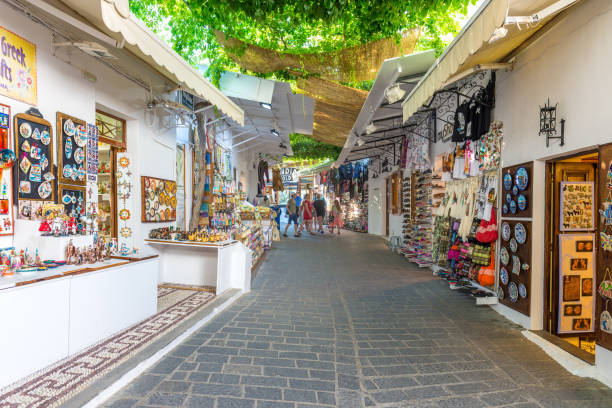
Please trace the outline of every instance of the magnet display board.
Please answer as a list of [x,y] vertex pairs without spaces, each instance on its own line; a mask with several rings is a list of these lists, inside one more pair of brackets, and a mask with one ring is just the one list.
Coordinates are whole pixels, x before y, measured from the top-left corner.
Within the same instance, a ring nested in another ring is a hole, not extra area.
[[14,123],[14,136],[15,152],[17,159],[15,170],[17,195],[18,200],[55,201],[55,189],[53,180],[55,179],[53,157],[53,130],[50,122],[33,115],[22,113],[15,115]]
[[[14,218],[13,195],[13,168],[2,171],[0,178],[0,235],[13,235],[14,231]],[[13,147],[11,142],[10,131],[10,108],[8,105],[0,104],[0,148],[4,149]]]
[[594,201],[594,182],[560,182],[560,218],[559,225],[560,231],[591,231],[595,228],[594,224],[595,220]]
[[594,331],[595,314],[594,303],[595,252],[595,234],[589,233],[582,234],[560,234],[559,239],[559,304],[557,332],[561,334],[568,333],[585,333]]
[[176,220],[176,214],[177,198],[176,200],[177,185],[175,181],[162,179],[151,177],[141,176],[142,208],[142,222],[168,222]]
[[85,187],[86,183],[86,154],[88,135],[86,122],[57,111],[57,141],[58,177],[59,183],[75,185]]
[[77,219],[80,215],[85,214],[86,204],[85,187],[66,185],[60,185],[58,187],[58,202],[64,205],[65,214],[69,216],[74,215]]

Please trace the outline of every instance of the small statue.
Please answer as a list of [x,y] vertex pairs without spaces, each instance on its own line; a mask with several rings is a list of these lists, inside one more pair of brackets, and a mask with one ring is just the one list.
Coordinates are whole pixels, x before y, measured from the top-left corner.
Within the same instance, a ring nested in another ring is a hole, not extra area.
[[65,260],[67,264],[72,264],[75,250],[75,248],[73,244],[72,239],[70,239],[66,247],[65,252]]
[[42,233],[41,235],[48,235],[51,231],[51,227],[47,219],[43,219],[39,227],[38,231]]

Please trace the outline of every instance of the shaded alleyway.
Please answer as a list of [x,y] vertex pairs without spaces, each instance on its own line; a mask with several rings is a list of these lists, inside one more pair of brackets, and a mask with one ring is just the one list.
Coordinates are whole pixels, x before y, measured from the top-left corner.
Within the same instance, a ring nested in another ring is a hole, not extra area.
[[472,298],[448,290],[448,285],[431,274],[430,270],[417,268],[389,252],[380,238],[356,233],[344,233],[341,237],[329,235],[286,239],[274,246],[258,273],[252,292],[242,298],[107,403],[109,407],[153,406],[285,408],[324,406],[356,407],[371,406],[406,407],[486,407],[490,406],[535,407],[612,407],[612,391],[596,381],[572,376],[522,335],[519,329],[487,307],[476,307]]

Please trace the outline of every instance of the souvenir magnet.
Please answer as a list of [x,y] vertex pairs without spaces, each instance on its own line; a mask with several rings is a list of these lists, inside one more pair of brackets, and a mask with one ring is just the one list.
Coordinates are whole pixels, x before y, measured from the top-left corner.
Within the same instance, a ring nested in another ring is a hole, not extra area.
[[29,123],[23,122],[22,123],[19,128],[20,134],[23,138],[28,138],[31,136],[32,130],[32,129]]
[[28,156],[23,155],[23,157],[20,163],[20,167],[23,173],[27,174],[30,168],[31,164],[30,160],[26,157]]
[[69,136],[73,136],[74,135],[76,131],[75,126],[72,120],[71,119],[67,119],[64,123],[64,133]]
[[65,156],[68,160],[71,156],[72,152],[72,147],[73,147],[72,143],[72,139],[68,138],[65,141]]
[[31,183],[28,181],[20,181],[19,190],[20,193],[25,194],[30,194],[31,192]]
[[45,145],[49,145],[49,144],[51,140],[50,134],[47,130],[43,130],[41,134],[41,139],[40,137],[41,142]]
[[36,140],[40,140],[41,138],[41,134],[38,128],[35,128],[31,135],[32,139]]
[[21,149],[24,152],[30,152],[30,148],[31,148],[29,143],[26,139],[22,144]]
[[33,182],[40,182],[42,179],[42,173],[41,166],[38,164],[32,164],[29,176],[29,180]]

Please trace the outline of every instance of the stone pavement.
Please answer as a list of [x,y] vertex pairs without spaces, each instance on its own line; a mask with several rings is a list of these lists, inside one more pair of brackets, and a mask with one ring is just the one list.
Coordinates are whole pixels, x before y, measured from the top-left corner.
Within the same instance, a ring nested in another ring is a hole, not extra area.
[[452,291],[427,269],[418,269],[388,250],[382,239],[362,234],[344,232],[340,237],[328,235],[286,239],[274,245],[258,273],[252,290],[111,399],[106,407],[143,407],[147,406],[235,408],[380,407],[464,408],[499,407],[534,408],[538,407],[589,408],[612,407],[612,391],[597,381],[572,376],[520,333],[520,329],[487,307],[477,307],[471,297]]

